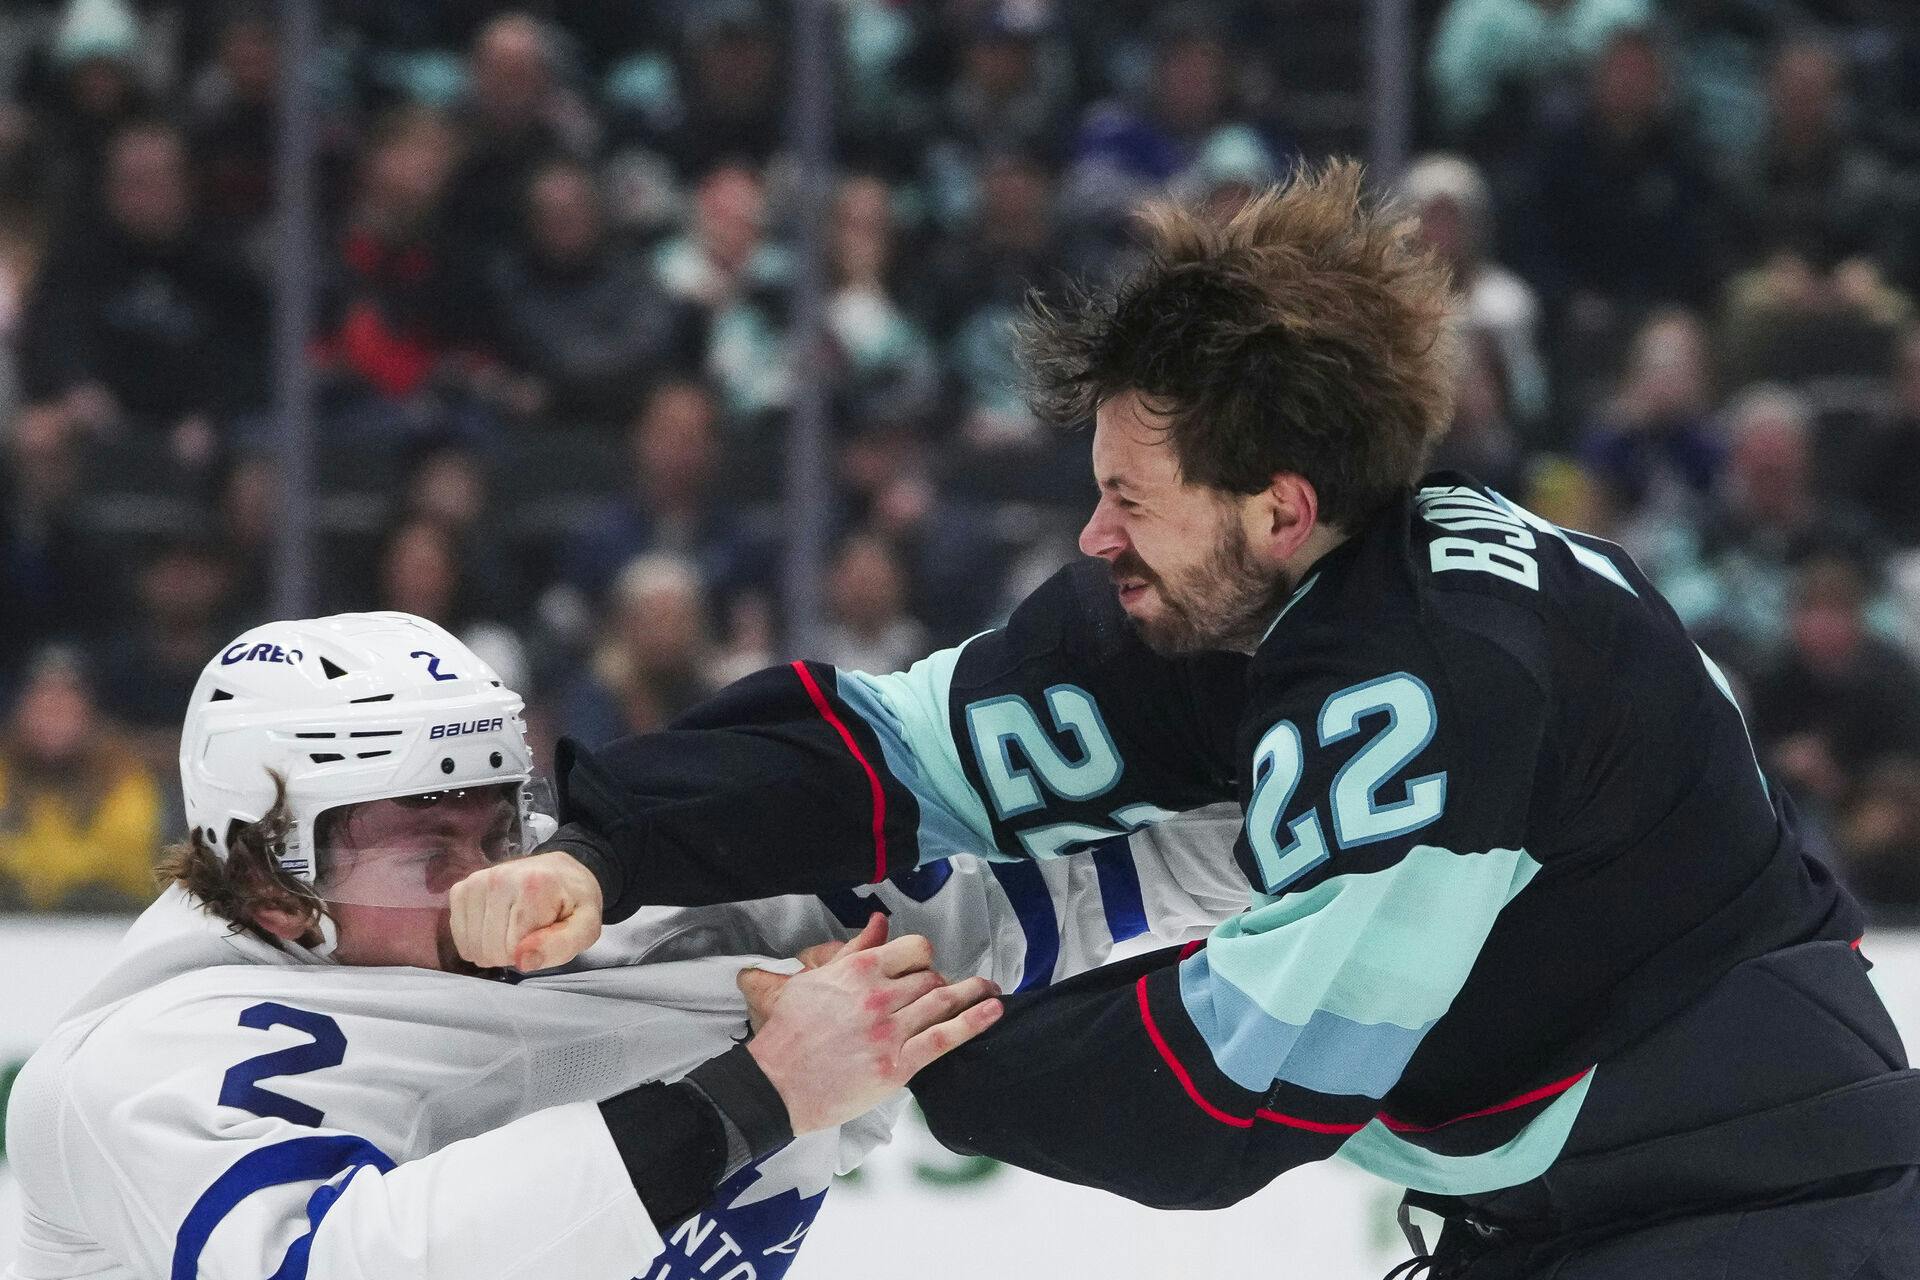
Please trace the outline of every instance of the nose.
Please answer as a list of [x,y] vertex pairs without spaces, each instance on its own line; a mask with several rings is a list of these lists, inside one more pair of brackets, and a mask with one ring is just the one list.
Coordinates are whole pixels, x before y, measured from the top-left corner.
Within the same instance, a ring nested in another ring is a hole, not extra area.
[[1111,561],[1118,557],[1126,548],[1126,540],[1119,523],[1104,496],[1098,503],[1079,535],[1078,546],[1082,553]]

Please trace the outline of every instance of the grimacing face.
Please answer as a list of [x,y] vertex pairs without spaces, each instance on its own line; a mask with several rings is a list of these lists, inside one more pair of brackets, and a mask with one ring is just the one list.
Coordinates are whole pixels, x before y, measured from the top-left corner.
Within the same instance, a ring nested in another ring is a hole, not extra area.
[[334,956],[340,963],[356,965],[406,965],[472,975],[483,972],[460,957],[452,940],[447,895],[452,885],[468,875],[518,851],[519,827],[515,785],[509,782],[356,804],[333,824],[327,848],[323,850],[320,890],[339,932]]
[[1243,519],[1250,500],[1184,479],[1166,429],[1166,418],[1145,406],[1134,392],[1124,392],[1105,401],[1097,412],[1092,452],[1095,478],[1101,489],[1100,500],[1078,538],[1081,552],[1107,561],[1120,603],[1148,645],[1163,655],[1217,649],[1252,650],[1270,623],[1286,591],[1282,573],[1261,564],[1250,545]]

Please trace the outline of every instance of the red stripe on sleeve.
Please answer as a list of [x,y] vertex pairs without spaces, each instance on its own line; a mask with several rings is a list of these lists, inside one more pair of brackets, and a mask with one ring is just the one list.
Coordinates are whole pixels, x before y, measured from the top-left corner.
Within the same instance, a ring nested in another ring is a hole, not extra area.
[[1189,1073],[1174,1055],[1155,1023],[1150,1010],[1146,984],[1148,975],[1143,975],[1135,984],[1141,1018],[1149,1038],[1156,1050],[1171,1070],[1191,1100],[1210,1117],[1233,1127],[1250,1128],[1253,1124],[1253,1119],[1234,1116],[1212,1105],[1200,1094]]
[[1353,1123],[1340,1123],[1320,1122],[1292,1116],[1263,1108],[1255,1112],[1259,1118],[1301,1130],[1324,1134],[1347,1135],[1358,1132],[1365,1125]]
[[1383,1112],[1378,1115],[1387,1128],[1395,1132],[1427,1133],[1458,1122],[1492,1115],[1519,1108],[1565,1092],[1586,1077],[1593,1068],[1589,1068],[1565,1079],[1540,1087],[1498,1104],[1446,1120],[1433,1125],[1420,1126],[1397,1120]]
[[846,747],[865,772],[869,782],[872,811],[872,833],[876,864],[870,883],[878,883],[886,878],[888,862],[884,824],[886,811],[885,793],[877,772],[861,750],[846,725],[835,713],[820,687],[803,661],[794,661],[791,665],[799,677],[817,711],[836,730]]

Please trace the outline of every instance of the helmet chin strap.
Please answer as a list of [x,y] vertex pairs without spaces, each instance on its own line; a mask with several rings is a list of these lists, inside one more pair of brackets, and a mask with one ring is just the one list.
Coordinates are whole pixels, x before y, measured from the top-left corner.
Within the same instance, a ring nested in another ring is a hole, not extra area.
[[316,928],[320,936],[320,941],[305,948],[316,958],[332,963],[338,963],[334,956],[339,940],[337,924],[327,913],[321,912],[316,922]]

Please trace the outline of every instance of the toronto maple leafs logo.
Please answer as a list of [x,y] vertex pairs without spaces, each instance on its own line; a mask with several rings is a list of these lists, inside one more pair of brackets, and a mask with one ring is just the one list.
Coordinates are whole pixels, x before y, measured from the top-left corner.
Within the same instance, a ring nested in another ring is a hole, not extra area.
[[710,1206],[676,1226],[666,1237],[664,1250],[639,1280],[777,1280],[787,1274],[825,1199],[833,1171],[833,1146],[801,1139],[738,1172],[718,1189]]

